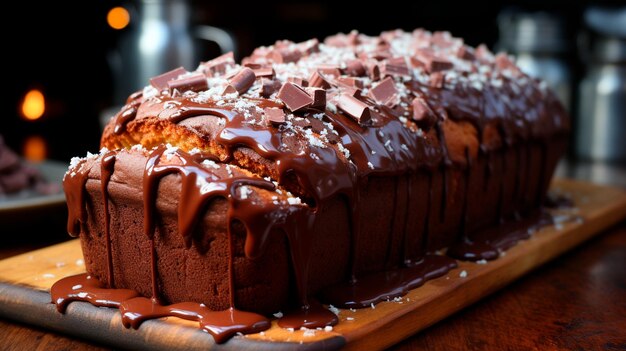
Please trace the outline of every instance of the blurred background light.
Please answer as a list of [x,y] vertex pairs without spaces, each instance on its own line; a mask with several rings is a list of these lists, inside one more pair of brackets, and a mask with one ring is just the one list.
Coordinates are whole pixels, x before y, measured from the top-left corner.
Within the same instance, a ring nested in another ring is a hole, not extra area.
[[34,162],[38,162],[42,161],[46,159],[48,155],[47,149],[48,149],[46,140],[42,136],[38,135],[32,135],[27,137],[24,141],[22,151],[24,158],[30,161]]
[[25,94],[22,104],[21,109],[22,114],[25,119],[30,120],[36,120],[42,117],[45,111],[45,98],[42,92],[36,89],[32,89]]
[[130,20],[130,16],[128,11],[123,7],[115,7],[108,11],[107,17],[107,21],[110,27],[117,30],[120,30],[128,26]]

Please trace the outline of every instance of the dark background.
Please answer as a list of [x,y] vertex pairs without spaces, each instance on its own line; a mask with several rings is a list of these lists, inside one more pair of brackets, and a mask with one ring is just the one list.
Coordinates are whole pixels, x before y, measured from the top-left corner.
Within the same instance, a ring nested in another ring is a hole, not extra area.
[[[134,2],[108,1],[87,1],[70,4],[60,1],[39,3],[23,2],[13,4],[16,10],[3,14],[18,23],[12,26],[3,21],[5,74],[0,119],[0,131],[9,146],[22,153],[25,139],[32,135],[42,136],[46,143],[47,157],[65,161],[74,156],[98,150],[99,138],[98,114],[104,109],[111,106],[113,83],[106,57],[108,52],[114,49],[119,38],[133,29],[133,17],[128,27],[119,31],[111,29],[106,23],[107,11],[118,4],[132,9]],[[570,1],[490,2],[437,0],[433,1],[396,1],[386,0],[375,6],[337,1],[331,2],[313,2],[261,1],[245,5],[236,1],[203,2],[193,1],[192,23],[202,23],[220,27],[232,32],[238,40],[240,56],[248,55],[255,46],[271,44],[278,39],[287,38],[296,41],[357,29],[366,34],[377,34],[384,30],[399,28],[410,30],[421,26],[429,30],[448,30],[471,45],[485,43],[491,48],[497,39],[496,15],[505,8],[513,6],[532,11],[539,10],[558,13],[565,17],[572,39],[579,30],[582,10],[591,3],[587,1]],[[33,87],[42,90],[46,98],[46,111],[42,119],[34,121],[23,120],[19,113],[21,100],[26,92]],[[218,52],[207,52],[207,60]],[[570,59],[576,67],[576,59],[573,55]]]

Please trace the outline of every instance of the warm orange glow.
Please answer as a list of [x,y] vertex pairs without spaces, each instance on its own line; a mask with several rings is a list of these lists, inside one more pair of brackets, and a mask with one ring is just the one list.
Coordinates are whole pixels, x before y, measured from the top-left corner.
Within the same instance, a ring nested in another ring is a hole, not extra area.
[[34,135],[26,138],[23,145],[23,154],[24,158],[28,160],[33,162],[37,162],[45,160],[47,156],[47,145],[45,139],[38,135]]
[[110,27],[114,29],[120,30],[124,28],[128,25],[130,21],[130,17],[129,13],[125,8],[121,7],[114,7],[108,12],[107,17],[107,21]]
[[45,99],[43,93],[38,90],[34,89],[27,92],[25,96],[23,101],[21,109],[23,117],[29,120],[37,120],[44,114],[45,110]]

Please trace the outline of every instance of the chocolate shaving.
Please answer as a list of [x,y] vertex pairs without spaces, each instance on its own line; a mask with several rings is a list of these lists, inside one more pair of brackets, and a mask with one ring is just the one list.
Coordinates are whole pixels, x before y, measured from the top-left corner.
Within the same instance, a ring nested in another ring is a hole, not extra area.
[[151,85],[160,91],[164,90],[168,88],[168,82],[177,78],[182,75],[188,72],[182,67],[179,67],[175,69],[157,76],[150,79]]
[[383,80],[377,85],[369,90],[368,94],[376,103],[387,106],[392,108],[399,103],[398,92],[396,88],[394,80],[390,77],[388,77]]
[[254,71],[247,67],[245,67],[232,77],[229,81],[229,85],[224,89],[223,95],[235,93],[241,94],[247,91],[253,84],[256,78]]
[[173,95],[175,90],[181,93],[187,91],[193,91],[197,92],[207,90],[208,86],[207,80],[205,75],[201,73],[197,73],[180,79],[172,80],[167,83],[171,95]]
[[278,108],[270,107],[264,109],[266,120],[274,124],[281,124],[285,122],[285,114],[283,110],[284,109]]
[[339,94],[337,101],[337,107],[339,108],[351,117],[360,124],[364,124],[368,123],[371,119],[371,114],[368,105],[364,103],[356,98],[347,94]]
[[282,100],[289,110],[293,112],[300,110],[304,108],[312,105],[314,100],[309,94],[300,87],[290,82],[285,82],[277,94],[278,98]]
[[308,87],[304,90],[313,98],[313,102],[310,107],[316,109],[321,110],[325,110],[326,106],[326,91],[323,89],[315,87]]

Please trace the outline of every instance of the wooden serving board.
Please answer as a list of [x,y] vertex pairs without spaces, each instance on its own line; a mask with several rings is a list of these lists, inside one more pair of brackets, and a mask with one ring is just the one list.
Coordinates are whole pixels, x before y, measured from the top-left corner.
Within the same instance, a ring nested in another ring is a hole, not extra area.
[[529,239],[519,243],[496,260],[483,264],[460,262],[458,268],[411,291],[400,300],[380,303],[373,308],[354,310],[339,310],[340,323],[330,331],[291,331],[279,328],[274,321],[272,328],[263,333],[235,337],[224,344],[216,345],[210,335],[199,330],[194,323],[172,317],[144,322],[138,330],[127,329],[122,326],[120,314],[117,309],[99,308],[83,302],[72,302],[65,313],[61,315],[50,301],[49,289],[54,282],[63,277],[84,272],[84,266],[79,242],[74,240],[0,261],[0,315],[9,318],[119,347],[132,349],[203,350],[211,349],[278,350],[284,349],[323,350],[345,347],[349,349],[383,349],[423,329],[486,296],[524,274],[579,244],[626,217],[626,193],[624,189],[606,187],[578,181],[560,179],[553,182],[552,191],[569,195],[577,206],[565,212],[579,216],[583,220],[569,220],[540,230]]

